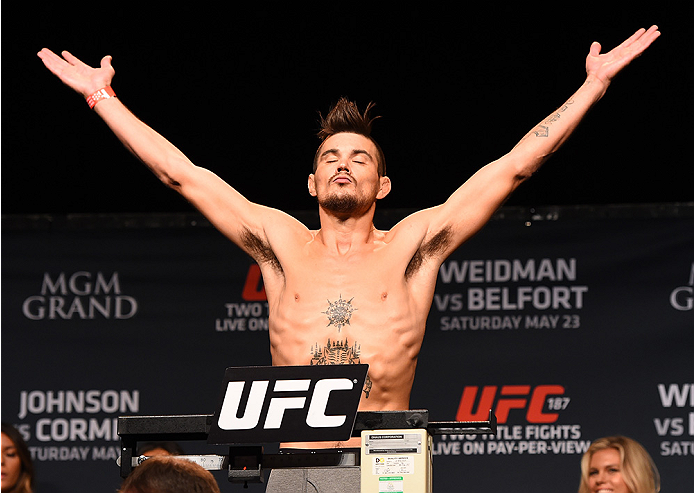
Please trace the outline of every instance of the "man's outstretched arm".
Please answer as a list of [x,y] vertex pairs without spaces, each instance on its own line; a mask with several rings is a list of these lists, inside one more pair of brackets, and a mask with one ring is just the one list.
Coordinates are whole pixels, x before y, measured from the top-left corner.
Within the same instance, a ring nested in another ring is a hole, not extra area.
[[591,108],[602,98],[611,82],[618,73],[645,50],[660,34],[656,25],[647,30],[641,29],[610,52],[601,55],[601,44],[593,42],[586,60],[587,79],[568,101],[536,126],[507,154],[479,170],[451,195],[445,203],[428,211],[427,216],[429,220],[427,239],[444,230],[450,232],[447,248],[440,253],[445,257],[482,227],[515,189],[532,175],[569,137]]
[[[241,236],[248,230],[262,238],[262,218],[267,209],[250,202],[212,172],[196,166],[178,149],[162,136],[132,114],[117,97],[99,100],[93,108],[125,146],[155,174],[163,183],[177,191],[199,210],[224,234],[248,251]],[[45,66],[65,84],[86,98],[103,88],[110,86],[115,73],[109,56],[103,58],[98,68],[90,67],[68,52],[62,52],[62,58],[46,48],[38,53]]]

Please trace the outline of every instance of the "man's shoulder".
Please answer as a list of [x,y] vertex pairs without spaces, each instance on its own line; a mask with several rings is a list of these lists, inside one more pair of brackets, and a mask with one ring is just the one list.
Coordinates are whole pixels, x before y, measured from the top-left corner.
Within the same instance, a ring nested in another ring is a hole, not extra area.
[[406,278],[411,279],[417,274],[425,272],[437,272],[439,264],[449,252],[452,240],[452,227],[447,224],[436,225],[435,217],[438,207],[428,208],[409,215],[396,224],[391,230],[386,233],[386,242],[399,245],[408,250],[408,263],[405,274]]
[[388,242],[395,241],[400,241],[421,243],[428,232],[432,216],[434,212],[435,208],[430,208],[417,211],[408,215],[395,224],[390,230],[383,231],[384,241]]
[[310,231],[305,224],[293,216],[277,209],[262,206],[262,226],[256,230],[242,227],[240,237],[241,245],[261,266],[265,264],[269,265],[278,272],[282,272],[281,258],[285,252],[294,250],[311,241],[314,236],[314,232]]
[[296,240],[303,242],[309,241],[314,235],[304,223],[295,216],[280,210],[268,207],[263,207],[263,218],[262,222],[264,230],[263,233],[273,245],[279,241],[283,243],[289,242]]

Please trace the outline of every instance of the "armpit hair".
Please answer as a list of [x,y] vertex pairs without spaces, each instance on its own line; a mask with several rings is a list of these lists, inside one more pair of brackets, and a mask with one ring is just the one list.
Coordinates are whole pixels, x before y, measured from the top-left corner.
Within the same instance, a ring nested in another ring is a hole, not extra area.
[[279,272],[283,271],[282,267],[278,259],[268,243],[264,241],[257,235],[245,227],[242,232],[242,243],[251,256],[259,263],[268,263]]
[[451,231],[450,225],[437,233],[429,240],[421,245],[419,249],[415,252],[406,269],[405,274],[405,278],[408,279],[414,275],[421,267],[425,260],[437,254],[444,252],[450,243]]

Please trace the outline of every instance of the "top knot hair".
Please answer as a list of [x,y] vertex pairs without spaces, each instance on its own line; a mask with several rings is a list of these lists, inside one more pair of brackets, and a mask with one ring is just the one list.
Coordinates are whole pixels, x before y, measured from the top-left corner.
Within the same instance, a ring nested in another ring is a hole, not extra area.
[[367,137],[371,137],[372,124],[375,119],[379,118],[378,116],[370,118],[369,114],[374,106],[373,102],[369,103],[365,111],[362,114],[355,103],[343,97],[338,100],[338,101],[330,110],[326,118],[321,115],[320,122],[321,128],[317,136],[323,140],[335,134],[345,132],[356,133]]
[[[380,147],[371,136],[372,126],[373,122],[381,116],[370,117],[370,113],[375,105],[372,101],[368,104],[364,112],[360,112],[356,104],[342,96],[334,106],[333,106],[325,117],[320,114],[320,129],[317,136],[323,141],[332,136],[339,133],[353,133],[361,135],[369,139],[375,146],[378,152],[377,159],[379,176],[386,176],[385,158]],[[318,151],[314,160],[314,173],[316,171]]]

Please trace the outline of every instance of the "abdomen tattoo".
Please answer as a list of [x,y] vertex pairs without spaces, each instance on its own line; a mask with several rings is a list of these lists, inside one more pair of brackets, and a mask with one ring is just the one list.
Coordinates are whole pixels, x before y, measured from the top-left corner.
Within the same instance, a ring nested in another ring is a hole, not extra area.
[[[322,346],[317,343],[312,347],[311,352],[312,357],[310,365],[328,365],[361,364],[360,355],[360,346],[356,342],[350,346],[348,340],[340,341],[332,341],[328,339],[326,345]],[[372,382],[370,378],[367,374],[363,390],[366,399],[368,398],[372,387]]]

